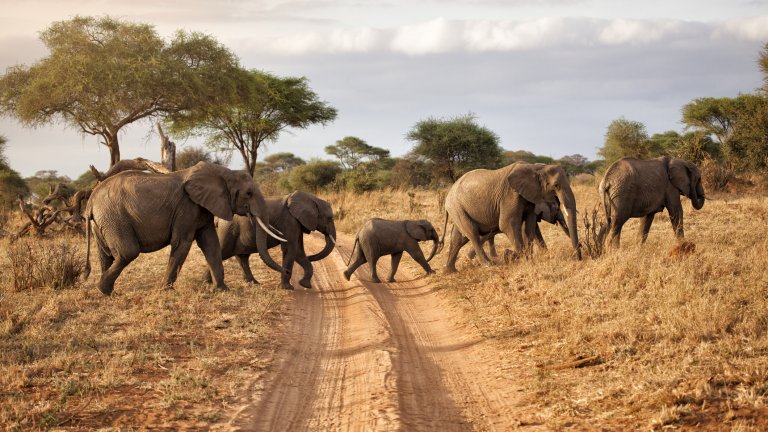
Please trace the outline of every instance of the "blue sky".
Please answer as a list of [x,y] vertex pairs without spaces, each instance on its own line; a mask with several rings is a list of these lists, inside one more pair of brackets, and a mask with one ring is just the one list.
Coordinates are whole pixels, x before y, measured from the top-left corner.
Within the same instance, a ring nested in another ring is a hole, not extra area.
[[[207,32],[232,49],[245,67],[265,70],[282,75],[306,76],[319,97],[338,109],[340,115],[332,124],[284,134],[263,153],[290,151],[304,158],[326,157],[322,148],[350,134],[362,138],[372,145],[390,149],[393,155],[404,155],[413,145],[403,137],[416,122],[428,117],[451,117],[473,112],[480,123],[498,134],[505,149],[523,149],[555,157],[578,153],[593,159],[610,122],[620,116],[645,123],[650,134],[673,129],[681,132],[680,107],[694,98],[708,96],[734,96],[740,92],[752,92],[763,83],[756,61],[762,47],[768,40],[768,0],[697,1],[477,0],[412,1],[402,0],[211,1],[33,0],[23,2],[0,0],[0,70],[16,64],[30,64],[47,54],[37,34],[52,22],[77,15],[111,15],[127,20],[153,24],[161,35],[169,36],[177,29]],[[59,124],[33,130],[23,128],[11,118],[0,118],[0,133],[9,139],[7,153],[12,166],[24,175],[51,168],[75,178],[91,164],[105,170],[110,156],[96,139]],[[159,144],[151,122],[131,124],[120,137],[122,156],[159,159]],[[235,154],[230,165],[235,169],[242,165]],[[199,144],[187,140],[179,146]]]

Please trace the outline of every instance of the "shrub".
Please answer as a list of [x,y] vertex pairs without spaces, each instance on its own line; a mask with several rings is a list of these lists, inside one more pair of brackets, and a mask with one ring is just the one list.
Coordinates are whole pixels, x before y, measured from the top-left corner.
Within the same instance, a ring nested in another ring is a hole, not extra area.
[[709,157],[704,157],[704,158],[700,165],[700,169],[702,177],[702,183],[706,193],[726,190],[728,183],[732,180],[734,173],[732,168]]
[[313,160],[305,164],[293,168],[288,176],[288,183],[293,190],[301,190],[314,192],[332,183],[341,171],[339,164],[333,161],[319,160]]
[[9,245],[7,253],[11,266],[11,278],[14,290],[19,291],[48,286],[57,289],[61,289],[74,286],[84,269],[84,257],[76,248],[66,242],[61,242],[57,245],[45,242],[23,239]]
[[608,230],[608,226],[603,214],[599,210],[601,204],[597,204],[591,211],[585,210],[582,215],[582,225],[585,231],[581,238],[581,245],[584,253],[591,258],[595,259],[601,256],[605,251],[605,240]]

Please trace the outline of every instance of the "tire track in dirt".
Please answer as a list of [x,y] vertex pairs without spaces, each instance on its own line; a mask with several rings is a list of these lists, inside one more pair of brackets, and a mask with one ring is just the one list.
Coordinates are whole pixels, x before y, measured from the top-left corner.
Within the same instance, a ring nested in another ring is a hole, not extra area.
[[[353,241],[342,236],[333,255],[315,264],[314,290],[296,290],[292,316],[274,363],[261,390],[252,398],[254,402],[240,410],[230,424],[233,428],[243,430],[505,430],[522,423],[514,416],[518,390],[510,377],[515,375],[504,369],[497,350],[473,332],[456,323],[456,315],[424,279],[382,284],[368,282],[368,267],[363,265],[350,282],[342,277]],[[306,242],[312,250],[322,247],[322,238],[312,237]],[[402,267],[398,279],[414,279]],[[294,277],[300,276],[301,270],[297,268]]]

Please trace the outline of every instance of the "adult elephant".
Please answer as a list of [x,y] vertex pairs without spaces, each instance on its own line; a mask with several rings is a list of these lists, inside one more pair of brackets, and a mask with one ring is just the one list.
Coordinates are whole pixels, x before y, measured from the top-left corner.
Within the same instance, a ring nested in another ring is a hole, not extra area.
[[622,227],[629,218],[644,218],[640,229],[641,243],[645,242],[655,215],[666,208],[670,217],[674,233],[679,238],[684,238],[683,219],[683,212],[680,195],[688,197],[696,210],[702,209],[705,201],[705,194],[701,181],[700,171],[695,165],[682,159],[664,157],[647,160],[624,158],[613,163],[606,172],[599,186],[599,191],[609,227],[609,241],[615,247],[619,247]]
[[[546,250],[547,246],[540,229],[538,222],[545,221],[551,224],[560,226],[566,236],[570,236],[570,232],[566,221],[563,214],[560,210],[560,204],[558,199],[556,202],[549,205],[549,217],[543,212],[535,213],[535,209],[532,204],[527,206],[524,215],[525,227],[523,240],[526,247],[532,247],[533,243],[538,244],[542,249]],[[481,237],[481,244],[488,242],[490,257],[495,258],[498,256],[496,251],[494,238],[501,231],[494,231]],[[474,249],[470,249],[467,253],[468,258],[473,259],[476,255]],[[529,217],[532,212],[535,219]]]
[[172,287],[194,239],[202,251],[214,277],[217,289],[226,290],[220,249],[214,225],[214,216],[230,221],[234,214],[243,215],[256,220],[263,230],[258,230],[257,240],[260,255],[274,270],[281,271],[281,267],[269,257],[265,232],[277,236],[268,230],[269,218],[263,196],[250,175],[244,171],[234,171],[215,164],[201,162],[191,168],[167,174],[148,173],[141,171],[124,171],[108,178],[94,188],[86,207],[87,233],[86,278],[90,272],[90,245],[91,223],[97,242],[102,273],[98,288],[105,296],[112,293],[115,281],[125,267],[141,253],[153,252],[171,244],[170,255],[163,286]]
[[[332,209],[329,203],[309,193],[297,191],[284,197],[266,198],[266,204],[271,224],[280,231],[287,241],[283,243],[271,238],[267,239],[267,249],[280,245],[283,253],[281,284],[283,289],[293,289],[290,280],[294,262],[298,263],[303,268],[304,276],[298,283],[305,288],[311,288],[311,279],[313,275],[313,268],[311,262],[321,260],[330,254],[334,248],[336,234]],[[232,221],[219,220],[217,224],[217,233],[221,247],[222,260],[236,256],[241,267],[245,281],[258,284],[252,273],[249,264],[249,258],[252,253],[258,252],[258,232],[246,217],[235,216]],[[309,256],[305,254],[303,235],[316,230],[325,235],[325,246],[319,253]],[[210,272],[205,278],[210,282]]]
[[447,193],[445,202],[446,220],[450,218],[456,229],[453,230],[446,267],[446,273],[456,272],[455,262],[461,248],[468,240],[482,263],[486,265],[490,265],[490,260],[482,248],[481,236],[498,231],[504,232],[519,254],[523,250],[522,226],[526,218],[534,218],[540,215],[546,219],[551,218],[550,209],[552,204],[561,201],[566,218],[572,245],[579,259],[581,255],[577,232],[576,213],[576,202],[565,172],[561,167],[553,165],[531,164],[518,162],[496,170],[481,169],[470,171],[457,180]]

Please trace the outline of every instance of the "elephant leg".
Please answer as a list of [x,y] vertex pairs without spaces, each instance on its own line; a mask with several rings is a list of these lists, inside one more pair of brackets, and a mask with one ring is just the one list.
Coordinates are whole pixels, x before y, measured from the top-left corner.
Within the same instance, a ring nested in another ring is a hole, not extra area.
[[452,229],[450,245],[446,264],[445,273],[449,274],[457,271],[455,265],[456,260],[458,256],[460,249],[469,241],[457,228]]
[[114,257],[107,252],[100,244],[97,248],[98,252],[98,256],[102,273],[106,272],[109,267],[111,266],[114,261]]
[[619,249],[620,245],[621,230],[628,219],[628,217],[622,215],[618,215],[611,220],[611,224],[609,228],[609,240],[612,247]]
[[477,256],[482,264],[487,266],[492,264],[490,260],[482,247],[482,243],[478,229],[474,222],[466,215],[463,215],[455,224],[458,231],[471,242],[473,248]]
[[377,274],[377,263],[379,258],[378,254],[371,254],[371,256],[367,258],[368,263],[370,268],[371,276],[371,281],[375,283],[382,283]]
[[125,267],[138,257],[140,252],[139,246],[135,239],[128,244],[124,244],[115,256],[109,257],[112,261],[110,266],[102,273],[99,284],[99,290],[106,295],[110,295],[113,291],[115,282]]
[[655,217],[654,213],[647,215],[643,218],[643,222],[640,227],[640,232],[641,242],[643,245],[646,241],[651,227]]
[[259,284],[258,279],[257,281],[252,273],[250,266],[249,261],[250,254],[238,254],[237,259],[242,271],[245,282],[255,284]]
[[491,233],[488,235],[488,239],[487,241],[491,258],[497,258],[498,256],[495,246],[495,233]]
[[[163,285],[164,288],[172,288],[175,282],[192,245],[192,239],[185,239],[181,240],[177,239],[171,241],[171,249],[165,277]],[[219,262],[219,269],[212,268],[210,261],[208,264],[213,274],[214,281],[219,289],[219,282],[223,283],[223,266]]]
[[542,234],[539,226],[537,222],[534,228],[535,228],[535,240],[538,245],[544,250],[547,250],[547,246]]
[[679,239],[684,239],[683,214],[683,210],[679,195],[668,198],[666,207],[672,224],[672,227],[676,237]]
[[525,246],[523,239],[522,232],[522,221],[518,223],[514,223],[507,218],[503,218],[501,221],[500,229],[508,238],[510,242],[514,247],[516,253],[522,253]]
[[301,251],[297,255],[296,261],[302,268],[304,274],[302,278],[299,282],[300,285],[308,289],[312,289],[311,281],[313,274],[313,268],[312,264],[307,256]]
[[427,261],[418,243],[406,249],[409,254],[416,262],[420,264],[427,274],[432,274],[434,272]]
[[[195,237],[195,241],[203,253],[209,268],[217,290],[229,290],[224,281],[223,261],[219,241],[214,226],[210,225],[203,228],[196,233]],[[173,245],[171,251],[171,258],[169,264],[169,271],[166,286],[170,286],[174,283],[183,263],[185,260],[191,246],[191,242],[180,242],[175,251]]]
[[288,246],[287,243],[282,243],[281,248],[283,255],[283,272],[281,276],[281,288],[288,290],[292,290],[294,289],[290,281],[292,273],[294,263],[296,259],[296,252],[293,247]]
[[356,270],[359,267],[364,264],[366,260],[362,252],[358,246],[355,250],[354,255],[350,257],[350,263],[347,269],[343,273],[346,280],[350,280],[351,276]]
[[400,253],[395,253],[391,255],[391,267],[389,275],[387,279],[387,282],[395,282],[395,278],[394,277],[398,268],[403,252],[398,252]]

